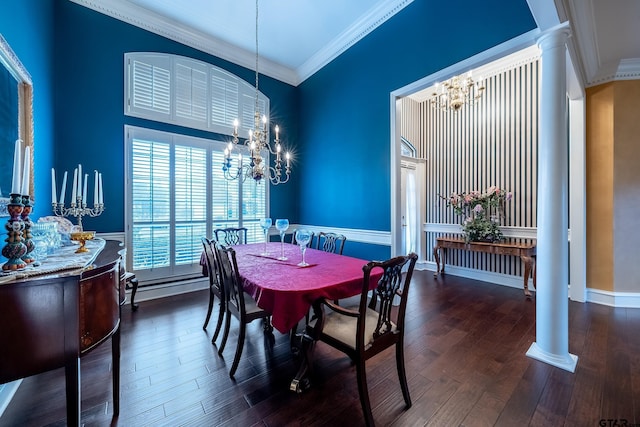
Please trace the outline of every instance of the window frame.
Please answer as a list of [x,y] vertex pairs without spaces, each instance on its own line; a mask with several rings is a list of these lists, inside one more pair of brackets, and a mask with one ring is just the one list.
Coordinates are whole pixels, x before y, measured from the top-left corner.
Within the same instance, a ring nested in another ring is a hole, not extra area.
[[[201,276],[201,267],[198,260],[194,260],[191,264],[176,265],[175,253],[176,245],[176,235],[175,231],[179,224],[176,217],[175,190],[175,146],[187,146],[206,150],[206,207],[205,222],[206,236],[212,238],[214,225],[226,222],[213,217],[214,194],[213,189],[213,175],[216,168],[222,169],[222,163],[214,164],[212,152],[222,153],[229,142],[219,139],[210,139],[130,125],[125,125],[124,139],[125,143],[125,243],[127,247],[127,267],[129,271],[134,271],[142,283],[149,284],[156,284]],[[133,187],[133,139],[141,139],[170,145],[170,157],[171,161],[169,175],[170,195],[169,210],[169,250],[170,258],[168,267],[159,267],[137,270],[133,268],[134,252],[134,227],[136,223],[134,218]],[[245,196],[243,188],[252,184],[256,185],[265,185],[264,204],[265,216],[269,218],[269,200],[270,184],[264,180],[257,184],[248,179],[244,183],[240,181],[231,181],[232,185],[238,184],[238,218],[228,222],[234,226],[245,226],[249,223],[256,222],[256,219],[247,219],[243,211]],[[249,153],[246,146],[239,146],[234,149],[234,157],[241,153],[244,157]],[[261,153],[268,159],[268,152]],[[259,238],[263,236],[260,231]]]

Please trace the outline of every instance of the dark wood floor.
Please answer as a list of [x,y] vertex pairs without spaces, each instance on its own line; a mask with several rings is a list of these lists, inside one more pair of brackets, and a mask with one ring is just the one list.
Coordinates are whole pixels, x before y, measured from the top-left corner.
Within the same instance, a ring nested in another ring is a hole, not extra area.
[[[570,352],[579,356],[575,375],[524,356],[535,337],[535,300],[527,301],[520,290],[449,276],[436,281],[431,272],[416,272],[407,315],[406,360],[413,407],[406,411],[398,383],[392,350],[385,351],[367,364],[370,394],[377,424],[400,426],[605,426],[640,425],[640,309],[613,308],[594,304],[570,303]],[[204,291],[142,303],[138,312],[132,314],[127,306],[123,312],[122,337],[121,412],[118,420],[112,420],[110,345],[104,345],[82,359],[82,418],[86,426],[219,426],[323,426],[362,425],[354,367],[341,355],[320,344],[316,347],[316,379],[312,389],[298,396],[287,389],[296,367],[290,355],[288,337],[276,332],[274,339],[265,339],[258,323],[250,326],[244,353],[234,382],[227,375],[236,345],[233,336],[221,359],[210,342],[211,333],[201,329],[208,297]],[[58,370],[25,379],[0,421],[0,426],[65,426],[64,373]]]

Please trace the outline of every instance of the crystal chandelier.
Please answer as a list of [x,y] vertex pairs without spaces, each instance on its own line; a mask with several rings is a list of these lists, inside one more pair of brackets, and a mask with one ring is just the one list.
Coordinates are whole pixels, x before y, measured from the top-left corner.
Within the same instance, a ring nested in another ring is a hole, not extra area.
[[[255,102],[254,125],[253,129],[249,131],[249,138],[245,140],[244,144],[249,147],[249,160],[244,163],[241,153],[238,157],[238,166],[235,173],[231,173],[232,165],[231,152],[239,144],[238,131],[239,122],[235,118],[234,123],[233,139],[228,145],[224,152],[223,169],[225,179],[234,180],[240,178],[243,182],[248,176],[258,182],[266,178],[274,185],[285,183],[289,180],[291,169],[290,164],[292,155],[288,152],[284,153],[279,139],[279,126],[275,126],[275,138],[273,148],[269,142],[269,125],[266,115],[261,115],[259,110],[258,59],[258,0],[256,0],[256,48],[255,71]],[[268,165],[261,154],[267,150],[274,158],[274,165]]]
[[485,88],[480,77],[477,82],[472,79],[471,71],[465,76],[455,76],[448,80],[440,84],[436,83],[434,92],[431,99],[432,106],[437,109],[459,111],[464,104],[471,105],[475,104],[482,95]]

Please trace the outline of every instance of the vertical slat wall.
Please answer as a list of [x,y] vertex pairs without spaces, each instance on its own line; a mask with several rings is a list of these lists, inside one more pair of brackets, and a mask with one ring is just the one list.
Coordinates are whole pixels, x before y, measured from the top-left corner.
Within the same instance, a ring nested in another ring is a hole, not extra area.
[[401,136],[403,137],[413,144],[416,149],[418,158],[424,158],[424,145],[422,142],[422,133],[420,128],[417,124],[421,123],[420,119],[422,112],[420,103],[408,97],[406,97],[401,99],[401,107],[402,113],[400,116],[401,120],[400,127]]
[[[539,61],[535,60],[502,72],[485,79],[485,92],[476,105],[463,107],[457,112],[440,110],[433,107],[430,100],[420,103],[420,124],[414,127],[421,129],[421,151],[427,159],[426,194],[426,223],[435,225],[442,224],[459,224],[462,220],[440,197],[456,192],[482,191],[493,185],[497,186],[513,193],[513,200],[507,204],[503,226],[526,228],[536,227],[538,116],[538,85]],[[522,275],[523,268],[520,260],[513,257],[473,253],[466,251],[449,251],[448,264],[510,275]],[[427,231],[427,249],[434,246],[436,237],[447,233]]]

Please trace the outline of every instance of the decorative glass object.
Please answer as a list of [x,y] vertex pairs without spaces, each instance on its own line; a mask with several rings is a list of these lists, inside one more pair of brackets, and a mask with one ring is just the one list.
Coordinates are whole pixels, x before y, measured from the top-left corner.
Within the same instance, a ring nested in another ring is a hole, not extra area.
[[312,236],[311,232],[305,229],[301,229],[296,231],[295,237],[297,242],[300,247],[302,254],[302,261],[296,265],[301,267],[305,267],[309,265],[305,260],[305,253],[308,245],[311,240],[311,236]]
[[276,228],[279,232],[281,241],[281,256],[277,258],[280,260],[285,260],[289,259],[284,255],[284,235],[286,231],[289,227],[289,220],[287,219],[276,219]]
[[267,249],[268,237],[268,232],[271,226],[272,226],[272,222],[271,218],[264,218],[260,220],[260,225],[262,228],[264,232],[265,238],[264,250],[262,254],[263,255],[268,255]]

